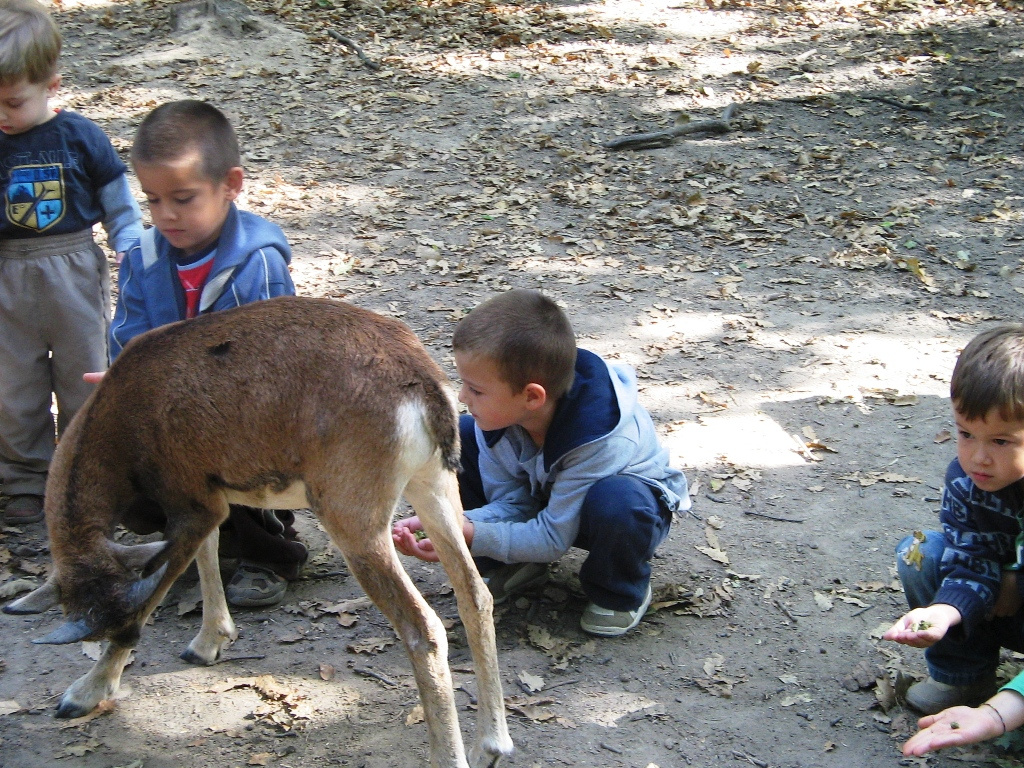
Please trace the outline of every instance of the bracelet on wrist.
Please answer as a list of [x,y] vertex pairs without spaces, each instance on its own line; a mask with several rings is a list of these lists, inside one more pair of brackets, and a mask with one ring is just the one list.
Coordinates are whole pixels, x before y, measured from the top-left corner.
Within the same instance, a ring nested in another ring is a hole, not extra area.
[[996,715],[1001,723],[1002,729],[1002,734],[1005,734],[1007,730],[1005,721],[1001,713],[994,706],[987,702],[983,702],[981,706],[985,706],[992,710]]

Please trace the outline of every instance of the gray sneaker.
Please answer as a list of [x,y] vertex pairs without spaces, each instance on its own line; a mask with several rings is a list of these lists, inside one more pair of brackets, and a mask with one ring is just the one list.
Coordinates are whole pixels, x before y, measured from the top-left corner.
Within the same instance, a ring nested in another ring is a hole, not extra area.
[[641,605],[636,609],[629,611],[615,611],[598,606],[594,603],[589,603],[581,618],[581,628],[591,634],[608,637],[616,637],[624,634],[639,624],[651,603],[652,597],[652,592],[650,584],[648,584],[646,595]]
[[923,714],[932,715],[954,706],[976,706],[992,696],[997,691],[994,677],[978,683],[960,686],[946,684],[936,681],[930,677],[916,683],[907,690],[906,698],[909,705]]
[[495,605],[500,605],[509,599],[512,595],[542,584],[548,580],[548,563],[514,563],[501,566],[482,575],[484,581],[492,595]]

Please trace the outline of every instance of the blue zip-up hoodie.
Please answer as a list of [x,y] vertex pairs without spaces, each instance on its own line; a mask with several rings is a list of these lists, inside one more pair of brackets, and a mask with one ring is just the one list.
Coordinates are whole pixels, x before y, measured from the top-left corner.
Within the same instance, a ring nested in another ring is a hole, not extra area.
[[[200,297],[199,314],[216,311],[282,295],[295,295],[295,290],[288,269],[292,252],[280,227],[252,213],[241,211],[232,203],[219,237],[212,267]],[[119,296],[110,331],[110,355],[112,362],[132,338],[152,329],[185,319],[184,293],[177,271],[176,250],[154,227],[144,232],[142,242],[130,249],[119,268]]]
[[554,562],[572,546],[579,532],[581,507],[589,489],[597,480],[620,474],[633,476],[650,486],[668,510],[689,510],[690,504],[684,475],[669,465],[668,451],[660,445],[650,416],[639,403],[635,373],[628,367],[611,365],[593,353],[580,349],[577,353],[574,382],[569,392],[559,400],[542,449],[538,449],[521,426],[486,432],[476,429],[481,477],[488,505],[465,512],[475,526],[471,554],[506,562]]

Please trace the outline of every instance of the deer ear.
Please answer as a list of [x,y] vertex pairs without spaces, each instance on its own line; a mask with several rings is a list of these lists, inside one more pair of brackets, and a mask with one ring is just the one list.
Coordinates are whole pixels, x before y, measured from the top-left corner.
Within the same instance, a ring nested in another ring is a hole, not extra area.
[[43,637],[32,641],[33,644],[68,644],[87,639],[94,634],[93,629],[82,619],[72,622],[66,622],[50,633]]
[[107,544],[109,549],[117,560],[128,568],[134,570],[140,570],[165,549],[169,542],[163,540],[142,544],[127,546],[108,540]]
[[35,614],[41,613],[59,604],[60,598],[60,590],[55,578],[51,577],[40,587],[21,598],[3,606],[2,612],[13,615]]

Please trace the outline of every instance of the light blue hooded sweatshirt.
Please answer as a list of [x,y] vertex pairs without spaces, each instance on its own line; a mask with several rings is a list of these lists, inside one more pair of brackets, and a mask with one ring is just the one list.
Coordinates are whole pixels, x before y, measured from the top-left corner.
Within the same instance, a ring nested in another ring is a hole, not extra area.
[[660,445],[649,413],[639,404],[635,372],[630,367],[611,365],[589,351],[579,349],[574,382],[569,392],[559,400],[542,449],[538,449],[522,426],[484,432],[477,427],[475,433],[480,452],[479,464],[487,505],[466,512],[466,517],[475,523],[471,553],[478,557],[489,557],[506,563],[527,562],[554,562],[572,546],[579,530],[582,504],[591,485],[603,478],[619,474],[632,476],[651,487],[655,495],[669,511],[690,509],[685,475],[669,466],[668,451]]

